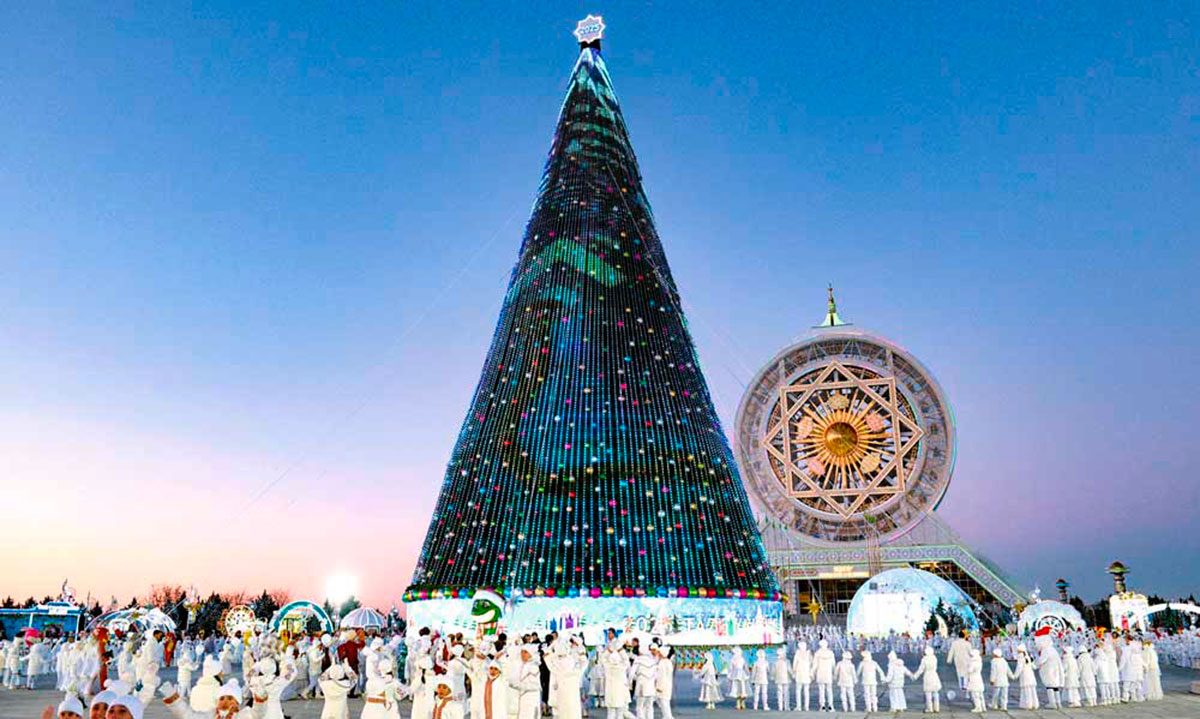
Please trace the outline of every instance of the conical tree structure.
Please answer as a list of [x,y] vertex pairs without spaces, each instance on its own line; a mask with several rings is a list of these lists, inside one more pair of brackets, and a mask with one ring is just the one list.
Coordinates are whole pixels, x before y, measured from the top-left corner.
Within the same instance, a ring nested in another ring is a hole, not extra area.
[[778,599],[779,593],[699,363],[649,206],[623,117],[597,44],[585,45],[574,68],[538,193],[479,384],[457,440],[406,600],[466,596],[480,588],[555,596],[685,596]]

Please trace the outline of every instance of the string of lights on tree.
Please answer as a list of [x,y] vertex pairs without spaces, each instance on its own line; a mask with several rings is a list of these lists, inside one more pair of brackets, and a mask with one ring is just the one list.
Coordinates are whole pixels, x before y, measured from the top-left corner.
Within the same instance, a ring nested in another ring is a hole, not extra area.
[[513,596],[780,598],[688,331],[612,84],[597,44],[585,45],[572,75],[541,183],[482,374],[453,452],[406,601],[471,595],[478,588]]

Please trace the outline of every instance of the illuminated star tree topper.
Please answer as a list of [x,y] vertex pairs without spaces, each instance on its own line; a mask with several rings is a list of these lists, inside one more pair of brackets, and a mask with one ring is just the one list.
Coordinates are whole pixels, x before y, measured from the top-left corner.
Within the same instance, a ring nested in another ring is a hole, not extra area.
[[602,39],[605,26],[602,16],[589,15],[578,22],[576,28],[573,33],[581,45],[587,45],[595,43]]

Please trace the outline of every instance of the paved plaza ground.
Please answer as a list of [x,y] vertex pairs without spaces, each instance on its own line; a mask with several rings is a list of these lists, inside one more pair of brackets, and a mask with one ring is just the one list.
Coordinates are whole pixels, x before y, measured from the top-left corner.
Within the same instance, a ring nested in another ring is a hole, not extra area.
[[[1086,709],[1043,710],[1032,712],[1015,709],[1017,693],[1012,687],[1009,715],[1022,719],[1037,717],[1095,717],[1149,719],[1169,719],[1200,718],[1200,695],[1189,693],[1190,682],[1200,679],[1200,673],[1165,665],[1163,681],[1166,698],[1161,701]],[[736,712],[727,700],[714,711],[706,711],[696,700],[698,689],[690,671],[679,671],[676,675],[674,714],[681,719],[769,719],[779,712]],[[29,691],[19,690],[11,692],[0,690],[0,719],[37,719],[46,705],[57,704],[62,694],[48,690]],[[284,703],[284,713],[292,719],[319,719],[322,701],[296,700]],[[960,695],[948,701],[947,692],[943,691],[941,716],[963,718],[972,717],[969,700]],[[919,682],[908,686],[907,697],[910,711],[898,716],[920,715],[923,703]],[[157,699],[147,710],[145,719],[171,719],[172,715]],[[956,687],[956,681],[948,667],[941,666],[943,683],[947,687]],[[810,716],[857,717],[868,716],[861,712],[825,714],[809,711]],[[351,719],[360,717],[363,701],[355,698],[351,703]],[[401,708],[401,715],[407,719],[411,705],[406,701]],[[603,719],[604,711],[592,709],[590,714],[593,719]],[[885,694],[880,701],[883,711],[876,716],[888,715]],[[163,672],[164,678],[173,680],[174,669]],[[915,666],[917,657],[907,657],[909,667]],[[1003,712],[989,710],[988,715],[1003,716]],[[772,686],[771,697],[774,702],[775,691]]]

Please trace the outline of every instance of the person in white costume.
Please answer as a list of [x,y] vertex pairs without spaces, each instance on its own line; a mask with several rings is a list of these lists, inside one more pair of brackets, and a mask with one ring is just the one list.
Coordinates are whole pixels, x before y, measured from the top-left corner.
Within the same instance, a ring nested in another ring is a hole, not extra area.
[[554,673],[556,680],[554,689],[556,693],[556,718],[561,719],[582,719],[583,709],[581,699],[583,676],[587,666],[586,655],[577,636],[572,635],[566,639],[566,644],[548,656],[546,662]]
[[907,707],[905,692],[905,681],[909,673],[902,659],[899,658],[894,650],[888,653],[888,667],[886,673],[886,679],[888,691],[889,710],[895,713],[906,711]]
[[942,686],[938,673],[938,666],[937,657],[932,646],[926,646],[923,657],[916,671],[908,675],[914,680],[921,678],[925,702],[925,711],[935,713],[940,712],[940,693]]
[[1051,638],[1047,632],[1035,638],[1035,643],[1038,648],[1038,656],[1036,662],[1039,679],[1045,689],[1047,698],[1047,707],[1051,709],[1061,709],[1061,698],[1060,693],[1063,683],[1063,668],[1061,658]]
[[825,639],[821,639],[818,644],[818,648],[813,657],[813,680],[817,684],[819,709],[832,711],[834,699],[833,694],[834,667],[836,663],[836,658]]
[[639,719],[654,719],[654,678],[658,661],[650,654],[650,644],[645,644],[638,647],[638,656],[634,659],[632,669],[634,714]]
[[725,672],[729,682],[729,697],[735,700],[735,709],[742,710],[746,708],[746,699],[748,695],[750,674],[745,658],[740,647],[734,647]]
[[[540,707],[541,684],[539,663],[535,658],[537,654],[537,647],[523,646],[520,650],[521,663],[518,668],[513,685],[517,693],[517,719],[537,719]],[[628,697],[628,687],[622,682],[625,687],[626,702],[625,714],[629,713],[627,709]]]
[[856,697],[855,693],[856,675],[856,670],[852,660],[851,652],[847,651],[842,654],[842,658],[835,666],[835,678],[839,691],[842,711],[856,712]]
[[674,679],[674,672],[673,647],[658,645],[653,650],[657,660],[655,682],[656,702],[662,719],[674,719],[672,707]]
[[35,639],[30,646],[26,660],[26,689],[30,690],[34,689],[38,678],[44,669],[45,646],[39,641]]
[[1011,677],[1018,682],[1019,692],[1019,708],[1029,710],[1037,710],[1040,704],[1037,694],[1037,685],[1035,667],[1024,643],[1017,646],[1016,663]]
[[472,687],[472,716],[476,719],[506,719],[509,713],[510,689],[508,682],[503,679],[501,665],[495,661],[489,661],[486,666],[486,675],[479,685]]
[[812,656],[806,641],[801,640],[797,645],[792,661],[792,675],[796,685],[796,699],[795,706],[796,710],[809,711],[812,676]]
[[603,653],[602,648],[598,648],[591,653],[587,674],[588,676],[588,692],[593,708],[600,708],[603,704],[605,675],[601,660]]
[[161,682],[159,675],[159,665],[154,662],[152,658],[148,658],[141,671],[140,685],[141,687],[137,694],[144,706],[148,706]]
[[307,683],[300,695],[305,698],[314,698],[317,694],[322,672],[322,666],[325,656],[323,644],[319,640],[311,642],[305,653],[308,667]]
[[1071,648],[1064,646],[1061,656],[1063,671],[1063,688],[1066,694],[1066,700],[1069,707],[1077,708],[1082,706],[1080,690],[1080,671],[1076,654]]
[[720,690],[720,684],[713,653],[709,652],[706,656],[704,663],[698,671],[696,677],[700,685],[699,701],[705,705],[706,710],[715,710],[715,704],[723,700]]
[[216,693],[222,685],[218,678],[220,673],[221,667],[219,660],[211,656],[206,656],[203,661],[201,678],[188,694],[189,705],[193,710],[201,712],[211,712],[217,704],[217,697]]
[[163,703],[176,719],[255,719],[255,711],[250,707],[242,708],[243,692],[237,680],[232,678],[217,690],[216,706],[210,711],[204,712],[195,711],[188,706],[179,688],[170,682],[165,682],[158,688],[164,698]]
[[601,663],[604,673],[604,704],[608,719],[617,719],[621,716],[625,719],[632,719],[633,715],[627,707],[631,698],[628,681],[629,662],[622,648],[623,641],[618,638],[610,642],[602,652]]
[[405,689],[394,677],[394,663],[391,657],[381,653],[373,665],[367,665],[374,675],[366,682],[364,692],[364,705],[360,719],[400,719],[399,703],[405,696]]
[[[334,664],[322,674],[318,684],[324,699],[320,719],[349,719],[348,697],[352,689],[356,688],[357,676],[344,664]],[[413,717],[417,717],[417,706],[414,701]]]
[[19,639],[14,638],[8,644],[5,649],[4,658],[4,672],[3,683],[5,688],[9,690],[17,689],[20,680],[21,652]]
[[966,690],[966,681],[969,664],[971,646],[964,631],[962,636],[957,637],[951,644],[946,657],[947,663],[953,665],[961,690]]
[[186,699],[190,696],[193,674],[200,666],[195,659],[190,653],[182,653],[177,662],[177,670],[176,685],[181,698]]
[[464,710],[462,704],[455,699],[450,679],[438,679],[435,691],[435,696],[430,719],[464,719]]
[[1120,703],[1121,699],[1121,680],[1120,667],[1115,642],[1110,635],[1106,641],[1103,654],[1105,659],[1109,681],[1109,687],[1110,693],[1109,704],[1114,705]]
[[1079,673],[1079,683],[1082,691],[1084,704],[1089,707],[1094,707],[1097,703],[1097,678],[1091,652],[1084,646],[1079,646],[1077,650],[1077,662]]
[[1144,696],[1146,700],[1153,701],[1161,700],[1163,696],[1161,680],[1161,668],[1158,653],[1153,643],[1149,640],[1144,640],[1142,650],[1143,663],[1145,667],[1144,686]]
[[972,713],[982,713],[986,711],[985,688],[983,678],[983,661],[979,650],[972,647],[970,651],[967,678],[967,692],[972,702]]
[[860,654],[861,659],[857,669],[857,675],[858,681],[861,686],[864,700],[864,710],[868,712],[875,712],[879,711],[878,702],[878,684],[880,680],[887,681],[887,675],[877,662],[875,662],[869,650],[863,650]]
[[781,711],[790,711],[790,705],[791,665],[787,656],[787,649],[786,644],[781,646],[777,651],[775,659],[771,666],[771,679],[776,685],[777,708]]
[[[292,676],[278,673],[280,668],[272,658],[265,658],[258,661],[255,666],[257,675],[250,685],[257,703],[265,696],[265,711],[262,719],[285,719],[282,707],[282,700],[283,692],[291,685]],[[294,671],[294,666],[287,666],[284,671]]]
[[1121,700],[1125,702],[1144,702],[1144,690],[1145,669],[1140,644],[1133,641],[1131,637],[1126,637],[1127,642],[1124,646],[1118,667],[1121,684]]
[[769,664],[765,650],[761,648],[755,651],[754,661],[751,667],[751,682],[753,694],[752,709],[758,711],[761,699],[763,711],[770,711],[768,690],[770,671]]
[[1010,668],[1000,648],[993,649],[989,677],[989,683],[993,688],[991,708],[1007,712],[1009,703]]

